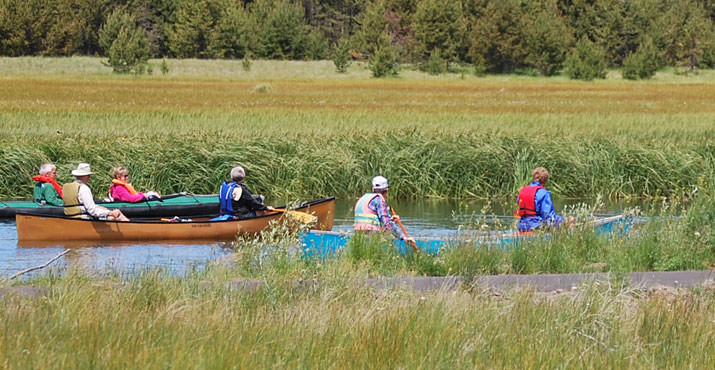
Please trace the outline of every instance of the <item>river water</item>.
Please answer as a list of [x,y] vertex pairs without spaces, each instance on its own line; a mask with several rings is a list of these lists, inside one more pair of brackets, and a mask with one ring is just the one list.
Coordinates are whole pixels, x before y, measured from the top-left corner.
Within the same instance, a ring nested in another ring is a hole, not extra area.
[[[224,243],[175,245],[176,244],[152,244],[104,245],[95,243],[82,247],[72,246],[70,252],[53,264],[53,268],[63,269],[70,266],[76,266],[86,271],[103,273],[109,271],[124,274],[148,268],[160,267],[179,274],[204,266],[209,262],[231,253]],[[437,237],[452,233],[461,225],[469,224],[475,218],[482,214],[496,215],[499,220],[507,224],[513,222],[511,205],[508,201],[489,203],[478,200],[463,201],[427,199],[423,200],[397,200],[389,202],[400,215],[403,222],[411,236],[428,236]],[[14,220],[0,220],[0,279],[26,268],[43,264],[66,248],[61,244],[39,248],[18,246],[16,229]],[[337,200],[334,226],[333,230],[350,230],[352,226],[354,200]],[[646,208],[650,206],[640,201],[633,203],[623,202],[608,202],[598,209],[598,215],[614,215],[622,213],[624,209],[634,207]],[[556,210],[563,210],[565,206],[580,204],[594,205],[595,201],[572,200],[555,199]]]

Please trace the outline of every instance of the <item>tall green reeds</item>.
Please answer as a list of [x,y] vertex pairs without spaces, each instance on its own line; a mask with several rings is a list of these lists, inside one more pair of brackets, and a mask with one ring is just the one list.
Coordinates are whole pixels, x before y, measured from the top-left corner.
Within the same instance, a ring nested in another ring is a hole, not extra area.
[[389,177],[393,197],[428,197],[485,198],[515,194],[530,178],[530,171],[537,166],[546,166],[552,174],[549,186],[554,193],[562,196],[581,197],[599,194],[610,196],[670,196],[691,192],[697,185],[709,186],[715,172],[715,145],[699,144],[660,147],[640,145],[636,143],[622,144],[599,140],[568,141],[543,137],[539,140],[483,134],[424,134],[419,132],[395,130],[363,135],[346,134],[312,135],[289,139],[273,136],[244,139],[200,134],[176,136],[171,134],[142,136],[89,138],[78,136],[62,136],[35,138],[0,139],[0,198],[30,198],[32,189],[32,176],[43,162],[57,163],[60,181],[71,181],[70,171],[81,161],[89,162],[96,173],[90,184],[97,194],[105,194],[110,184],[112,167],[122,164],[130,168],[133,184],[139,188],[156,190],[164,194],[185,191],[196,193],[215,193],[233,166],[241,163],[248,171],[247,185],[275,199],[307,198],[329,195],[354,197],[369,189],[369,179],[378,173]]

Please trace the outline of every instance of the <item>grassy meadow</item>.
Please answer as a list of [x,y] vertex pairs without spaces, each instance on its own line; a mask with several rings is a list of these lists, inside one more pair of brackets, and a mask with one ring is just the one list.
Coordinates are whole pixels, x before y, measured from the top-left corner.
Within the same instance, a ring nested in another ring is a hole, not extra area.
[[544,294],[527,289],[492,294],[488,289],[469,287],[452,292],[379,291],[353,284],[340,275],[307,288],[296,288],[292,282],[266,280],[266,287],[255,291],[233,290],[223,285],[220,272],[214,269],[185,279],[148,271],[122,283],[96,282],[81,275],[45,276],[48,294],[40,299],[9,295],[0,298],[0,314],[3,318],[0,334],[0,364],[9,369],[107,368],[404,368],[427,369],[447,367],[457,369],[490,368],[707,368],[711,362],[715,337],[715,291],[712,286],[695,289],[658,289],[646,291],[622,287],[617,283],[584,287],[576,291]]
[[135,186],[165,192],[214,193],[233,165],[240,163],[248,169],[248,186],[277,200],[326,196],[354,197],[366,190],[368,179],[378,173],[390,177],[393,194],[402,197],[476,197],[511,196],[528,180],[531,168],[542,164],[552,172],[551,190],[560,196],[581,197],[599,194],[615,197],[671,196],[712,184],[715,128],[715,71],[703,71],[687,77],[663,71],[650,82],[624,81],[614,72],[604,81],[578,82],[559,77],[492,76],[482,78],[467,74],[452,74],[436,77],[405,69],[397,79],[372,79],[364,66],[354,62],[347,74],[336,74],[331,62],[255,61],[249,73],[242,70],[240,61],[169,60],[169,73],[135,77],[115,75],[96,58],[77,57],[71,58],[0,58],[0,78],[0,199],[19,199],[31,197],[32,176],[43,161],[58,163],[61,181],[70,181],[69,171],[80,161],[90,162],[97,173],[91,185],[103,192],[109,185],[111,167],[121,164],[129,166]]

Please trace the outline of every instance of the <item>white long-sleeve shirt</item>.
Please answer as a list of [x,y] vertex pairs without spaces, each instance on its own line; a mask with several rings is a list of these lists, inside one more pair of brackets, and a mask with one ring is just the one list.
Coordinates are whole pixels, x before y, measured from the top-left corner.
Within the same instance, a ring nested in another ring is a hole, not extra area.
[[91,189],[85,183],[80,183],[80,186],[78,190],[78,201],[84,211],[94,217],[98,218],[102,218],[107,217],[110,211],[104,207],[98,206],[95,203]]

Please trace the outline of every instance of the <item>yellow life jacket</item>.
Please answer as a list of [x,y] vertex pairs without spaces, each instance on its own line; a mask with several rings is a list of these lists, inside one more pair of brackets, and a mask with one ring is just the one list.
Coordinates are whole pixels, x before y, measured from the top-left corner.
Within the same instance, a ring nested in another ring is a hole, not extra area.
[[76,218],[81,218],[83,213],[81,205],[78,198],[80,183],[76,182],[73,182],[64,184],[62,190],[64,201],[64,214],[71,217]]

